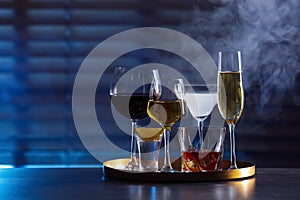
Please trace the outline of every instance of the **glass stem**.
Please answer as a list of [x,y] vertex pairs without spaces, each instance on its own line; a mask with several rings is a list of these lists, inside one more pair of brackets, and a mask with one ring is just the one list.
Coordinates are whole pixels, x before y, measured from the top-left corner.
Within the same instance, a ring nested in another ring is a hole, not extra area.
[[198,129],[199,133],[199,148],[201,149],[202,148],[204,137],[203,139],[203,134],[204,120],[198,120],[198,127],[199,131]]
[[137,163],[136,159],[135,146],[135,138],[134,134],[136,123],[136,122],[132,120],[132,124],[131,122],[132,127],[130,128],[132,128],[131,131],[131,148],[130,146],[131,156],[130,163],[133,165],[137,164],[136,161]]
[[138,166],[136,158],[135,147],[135,143],[134,134],[136,122],[132,120],[131,123],[131,134],[130,151],[130,160],[127,166],[127,168],[133,169],[137,167]]
[[207,116],[203,117],[201,117],[197,118],[198,125],[199,139],[199,148],[201,149],[203,145],[204,139],[204,131],[203,133],[204,129],[204,122],[207,118]]
[[164,165],[162,170],[166,169],[171,170],[173,170],[171,163],[169,148],[170,136],[170,130],[169,132],[168,128],[164,128],[164,142],[165,148],[164,152],[165,154],[164,161]]
[[229,128],[230,136],[230,142],[231,154],[230,156],[231,164],[229,168],[230,169],[237,169],[236,157],[235,148],[236,150],[235,143],[235,124],[231,123],[232,124],[228,124]]

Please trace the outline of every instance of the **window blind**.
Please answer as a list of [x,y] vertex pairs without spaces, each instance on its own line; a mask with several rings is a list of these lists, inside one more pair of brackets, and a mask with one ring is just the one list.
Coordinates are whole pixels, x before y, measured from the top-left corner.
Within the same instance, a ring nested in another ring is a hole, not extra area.
[[[85,149],[78,137],[73,123],[71,106],[72,86],[77,71],[85,56],[98,44],[105,39],[122,31],[137,27],[148,26],[161,26],[175,29],[185,20],[190,19],[195,1],[147,0],[18,0],[0,0],[0,163],[19,167],[38,164],[56,164],[61,165],[84,164],[96,164],[97,162]],[[125,63],[133,63],[130,57],[119,61]],[[102,104],[100,99],[96,104]],[[106,80],[109,81],[109,74]]]
[[[115,34],[132,28],[152,26],[169,28],[189,34],[194,38],[198,38],[197,22],[193,21],[194,9],[199,9],[201,13],[206,15],[224,5],[216,1],[180,0],[0,0],[0,163],[17,167],[33,165],[55,165],[70,166],[80,164],[99,164],[86,150],[78,136],[73,123],[71,104],[73,82],[78,69],[85,58],[92,49],[102,41]],[[237,126],[237,145],[239,156],[245,160],[255,159],[259,163],[266,166],[295,166],[294,159],[299,153],[297,131],[299,127],[296,113],[299,109],[299,105],[294,105],[293,98],[285,100],[283,107],[284,111],[280,113],[282,121],[273,121],[260,125],[256,118],[257,113],[252,110],[251,94],[253,98],[257,93],[245,93],[248,96],[244,113],[241,119],[242,126]],[[144,53],[134,52],[117,60],[113,65],[134,66],[152,61],[151,52]],[[223,34],[211,35],[208,27],[204,27],[200,33],[203,38],[207,37],[214,41]],[[96,109],[100,109],[106,99],[96,98]],[[108,70],[102,81],[109,83],[112,70]],[[252,134],[239,134],[252,128],[259,124]],[[288,96],[299,95],[298,87],[295,85],[295,91],[290,91]],[[113,45],[119,46],[126,45],[126,41],[121,41]],[[106,126],[110,126],[110,118],[103,119]],[[278,106],[271,103],[265,106],[272,108]],[[252,87],[260,87],[259,83],[255,83]],[[279,155],[284,161],[278,162]],[[88,115],[84,110],[83,104],[83,115]],[[119,138],[110,138],[117,141]],[[204,25],[210,21],[205,21]],[[86,123],[89,123],[88,117]]]

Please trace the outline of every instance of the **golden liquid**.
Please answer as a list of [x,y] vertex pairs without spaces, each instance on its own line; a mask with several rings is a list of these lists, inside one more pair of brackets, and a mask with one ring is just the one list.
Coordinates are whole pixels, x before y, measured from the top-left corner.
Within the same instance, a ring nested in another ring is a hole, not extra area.
[[219,72],[218,75],[218,104],[219,110],[222,116],[226,121],[229,124],[236,124],[241,115],[243,111],[244,105],[244,93],[242,85],[242,81],[241,72]]
[[170,127],[183,117],[185,113],[184,106],[184,102],[181,100],[170,100],[166,101],[162,100],[149,100],[148,102],[147,111],[148,115],[153,119],[164,127]]
[[141,127],[137,127],[136,129],[136,133],[143,141],[150,142],[160,139],[160,138],[163,133],[163,129],[161,128],[153,128]]

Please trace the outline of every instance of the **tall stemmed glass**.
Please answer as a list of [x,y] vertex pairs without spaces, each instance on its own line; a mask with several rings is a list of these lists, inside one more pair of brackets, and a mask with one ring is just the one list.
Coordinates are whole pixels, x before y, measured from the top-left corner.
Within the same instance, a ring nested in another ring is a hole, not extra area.
[[164,130],[164,135],[163,133],[165,148],[165,154],[163,166],[160,170],[162,172],[173,172],[175,171],[171,165],[171,161],[169,149],[170,136],[170,132],[174,124],[182,118],[185,114],[185,109],[183,97],[184,93],[183,79],[165,79],[167,78],[160,79],[159,75],[157,70],[153,72],[153,80],[151,85],[148,105],[147,112],[149,116],[160,124]]
[[[131,120],[131,124],[132,128],[131,133],[131,145],[130,149],[131,153],[130,160],[126,167],[129,170],[138,170],[138,163],[136,157],[136,152],[135,129],[137,121],[138,121],[148,116],[147,113],[147,106],[149,98],[149,83],[151,79],[151,75],[150,75],[143,71],[135,71],[126,73],[126,69],[123,67],[116,67],[111,81],[110,90],[111,101],[117,111],[122,115],[127,118]],[[149,77],[149,79],[146,78]]]
[[204,121],[208,118],[217,102],[217,85],[215,84],[199,84],[201,83],[195,84],[194,83],[190,85],[185,85],[185,93],[184,98],[188,108],[193,118],[197,120],[198,126],[199,137],[200,143],[198,144],[203,144],[203,133]]
[[231,164],[229,169],[237,169],[236,157],[235,148],[235,127],[243,111],[244,105],[244,95],[242,79],[241,60],[241,51],[227,51],[225,52],[218,52],[218,107],[220,112],[222,116],[225,120],[229,127],[230,136],[231,158]]

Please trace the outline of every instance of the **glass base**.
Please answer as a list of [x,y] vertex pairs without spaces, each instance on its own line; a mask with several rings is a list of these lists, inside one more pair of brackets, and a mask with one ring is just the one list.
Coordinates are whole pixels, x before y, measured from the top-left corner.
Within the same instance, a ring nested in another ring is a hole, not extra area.
[[161,172],[165,172],[169,173],[180,172],[178,171],[172,168],[174,167],[171,166],[164,166],[158,171]]
[[139,168],[139,166],[135,157],[133,157],[128,163],[125,167],[127,170],[138,170]]

